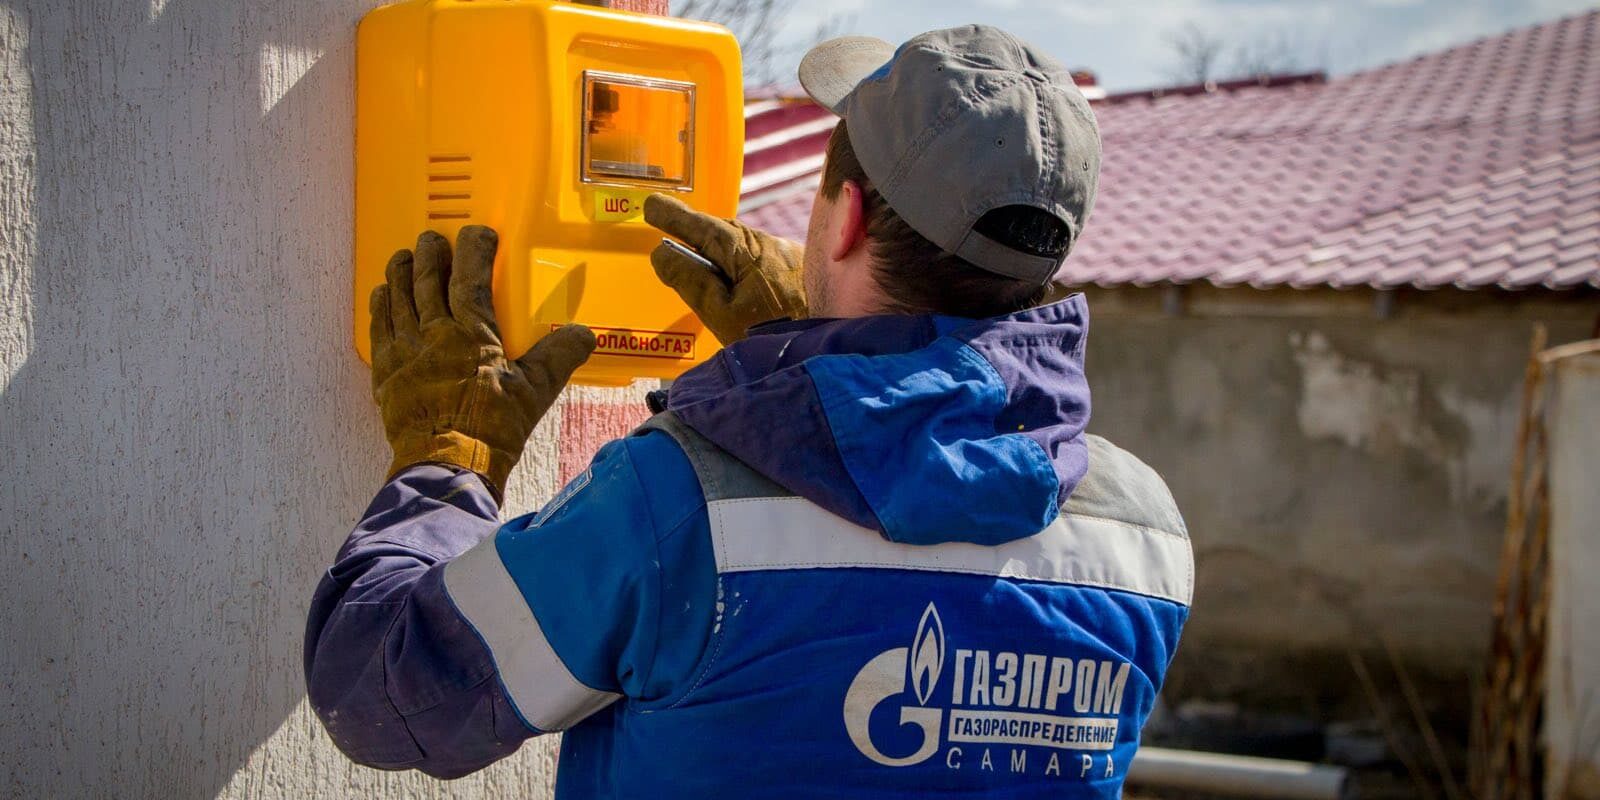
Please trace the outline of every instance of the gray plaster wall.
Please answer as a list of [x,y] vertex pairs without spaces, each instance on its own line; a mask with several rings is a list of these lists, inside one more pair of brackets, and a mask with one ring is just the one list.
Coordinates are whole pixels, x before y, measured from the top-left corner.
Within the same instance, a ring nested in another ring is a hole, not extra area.
[[[1391,319],[1375,319],[1368,305],[1299,305],[1292,314],[1275,314],[1273,299],[1261,295],[1252,307],[1233,307],[1220,313],[1176,316],[1102,309],[1091,326],[1087,369],[1093,390],[1092,429],[1141,456],[1166,478],[1189,525],[1197,557],[1197,594],[1174,676],[1193,690],[1250,694],[1264,681],[1344,683],[1354,693],[1344,653],[1392,648],[1437,677],[1459,680],[1473,671],[1484,655],[1523,374],[1536,312],[1433,313],[1416,309]],[[1600,305],[1557,306],[1551,341],[1582,339]],[[1284,671],[1267,679],[1261,667],[1271,663]],[[1196,675],[1201,667],[1230,674]]]
[[[362,366],[349,344],[353,30],[367,0],[23,0],[0,3],[0,449],[7,461],[0,482],[0,687],[0,797],[534,797],[548,795],[553,741],[537,744],[478,776],[451,784],[355,767],[335,751],[305,706],[299,653],[306,601],[339,543],[378,485],[387,457]],[[510,510],[522,510],[554,490],[560,410],[541,427],[510,492]]]

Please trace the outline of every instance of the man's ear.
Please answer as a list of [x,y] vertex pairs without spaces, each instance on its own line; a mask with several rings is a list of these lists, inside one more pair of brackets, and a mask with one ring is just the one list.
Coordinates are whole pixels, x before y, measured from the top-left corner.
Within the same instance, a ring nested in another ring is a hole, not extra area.
[[840,190],[831,210],[830,229],[832,233],[827,252],[831,261],[845,261],[857,248],[866,246],[866,230],[862,188],[854,181],[846,180],[841,183]]

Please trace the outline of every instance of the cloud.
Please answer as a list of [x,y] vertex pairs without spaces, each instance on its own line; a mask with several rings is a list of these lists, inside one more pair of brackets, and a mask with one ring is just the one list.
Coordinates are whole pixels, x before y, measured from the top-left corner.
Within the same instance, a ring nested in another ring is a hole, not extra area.
[[1095,25],[1103,25],[1115,22],[1119,14],[1119,10],[1107,4],[1097,3],[1063,2],[1049,7],[1049,13],[1059,16],[1077,23]]

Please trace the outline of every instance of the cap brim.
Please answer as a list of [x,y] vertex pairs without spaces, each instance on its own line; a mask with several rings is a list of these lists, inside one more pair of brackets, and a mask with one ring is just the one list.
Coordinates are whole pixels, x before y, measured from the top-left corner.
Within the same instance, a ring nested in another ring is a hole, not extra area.
[[890,61],[896,48],[884,40],[866,36],[846,36],[825,41],[811,48],[802,59],[798,71],[798,78],[803,88],[815,102],[842,116],[842,103],[862,80]]

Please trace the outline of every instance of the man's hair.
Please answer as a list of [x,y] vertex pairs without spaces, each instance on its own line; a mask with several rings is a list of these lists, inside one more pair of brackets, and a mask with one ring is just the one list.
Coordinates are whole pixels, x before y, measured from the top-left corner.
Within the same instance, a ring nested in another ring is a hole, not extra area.
[[[848,138],[845,122],[840,120],[828,141],[821,184],[822,196],[835,201],[845,181],[855,182],[861,189],[869,255],[873,260],[874,278],[887,298],[889,313],[933,313],[974,318],[983,318],[1008,314],[1038,305],[1045,298],[1048,287],[989,272],[955,255],[946,252],[910,227],[887,203],[867,177]],[[1032,206],[1012,205],[992,210],[980,218],[974,229],[999,243],[1031,255],[1061,258],[1070,244],[1070,229],[1061,219]]]

